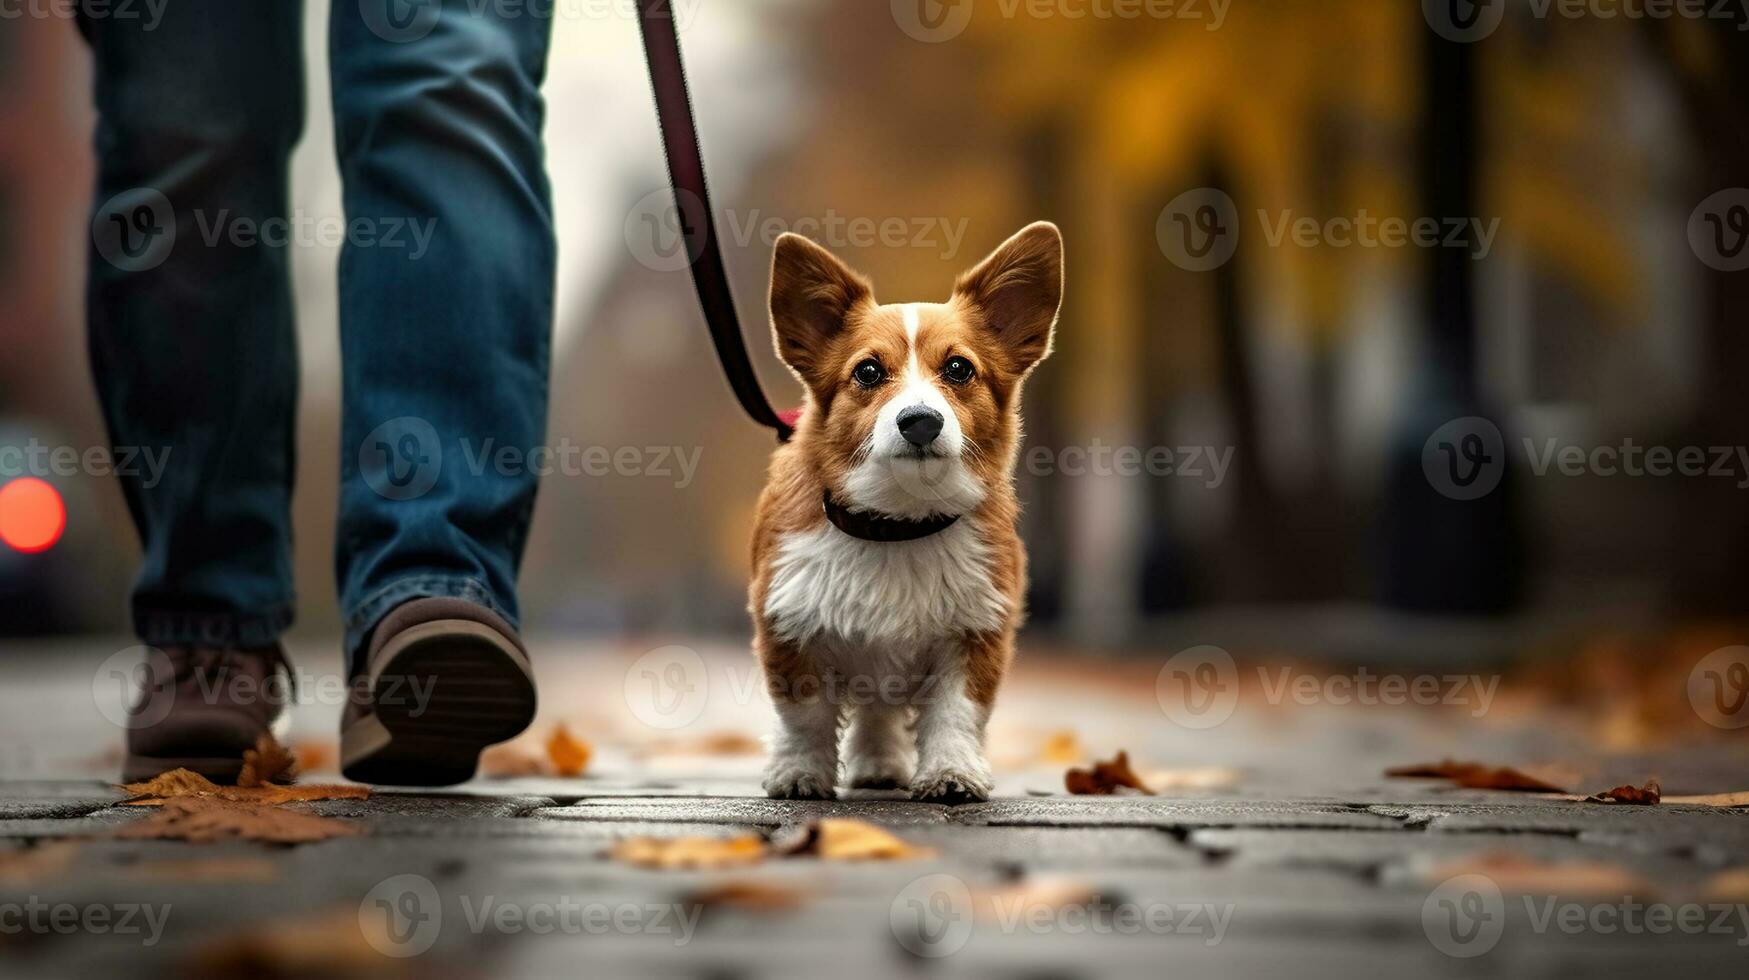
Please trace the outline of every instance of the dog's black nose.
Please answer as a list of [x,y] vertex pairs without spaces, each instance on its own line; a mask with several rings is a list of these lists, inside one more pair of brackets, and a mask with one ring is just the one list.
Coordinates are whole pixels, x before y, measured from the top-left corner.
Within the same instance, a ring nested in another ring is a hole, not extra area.
[[920,406],[914,406],[902,410],[897,417],[896,423],[904,439],[912,445],[920,448],[927,446],[937,438],[943,428],[944,422],[943,416],[935,410]]

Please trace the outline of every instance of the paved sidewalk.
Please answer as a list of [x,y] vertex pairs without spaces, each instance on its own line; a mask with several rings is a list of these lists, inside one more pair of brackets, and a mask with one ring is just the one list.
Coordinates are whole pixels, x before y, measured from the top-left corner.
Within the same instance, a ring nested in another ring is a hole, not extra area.
[[[1015,679],[993,726],[1000,799],[951,809],[876,794],[834,803],[772,802],[759,794],[756,756],[689,755],[682,739],[710,732],[758,733],[769,709],[742,693],[735,651],[699,646],[708,702],[681,728],[640,726],[635,682],[641,650],[598,649],[543,661],[543,730],[561,720],[598,749],[586,779],[480,780],[445,794],[380,792],[369,799],[291,805],[364,825],[365,835],[291,847],[111,839],[115,829],[143,816],[102,780],[106,748],[119,739],[97,674],[110,651],[90,645],[9,652],[0,663],[0,711],[7,743],[0,787],[0,976],[585,976],[589,977],[1132,976],[1569,976],[1742,975],[1749,953],[1748,894],[1709,893],[1729,868],[1749,867],[1749,809],[1602,806],[1383,779],[1383,767],[1452,755],[1513,764],[1563,763],[1588,791],[1659,773],[1669,794],[1749,789],[1742,740],[1613,755],[1587,748],[1588,736],[1541,717],[1483,723],[1461,710],[1313,705],[1253,712],[1244,707],[1213,730],[1184,729],[1158,707],[1147,670],[1039,657]],[[862,818],[936,852],[925,860],[850,864],[798,857],[715,871],[646,871],[605,857],[613,842],[632,836],[779,835],[828,815]],[[1140,770],[1233,767],[1237,777],[1221,788],[1144,797],[1070,797],[1039,747],[1067,731],[1093,756],[1129,748]],[[337,704],[303,704],[297,738],[331,738]],[[332,669],[317,651],[293,651],[298,661]]]

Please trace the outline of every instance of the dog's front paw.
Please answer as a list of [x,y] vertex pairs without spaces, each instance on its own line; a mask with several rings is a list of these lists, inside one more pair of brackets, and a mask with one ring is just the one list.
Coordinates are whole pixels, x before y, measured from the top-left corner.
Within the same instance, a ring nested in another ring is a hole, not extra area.
[[835,774],[799,765],[772,766],[767,773],[762,786],[770,798],[777,799],[812,800],[832,800],[836,798],[835,787]]
[[987,772],[982,772],[948,769],[940,769],[919,774],[910,787],[912,798],[919,801],[955,805],[985,801],[989,798],[991,790],[991,778]]

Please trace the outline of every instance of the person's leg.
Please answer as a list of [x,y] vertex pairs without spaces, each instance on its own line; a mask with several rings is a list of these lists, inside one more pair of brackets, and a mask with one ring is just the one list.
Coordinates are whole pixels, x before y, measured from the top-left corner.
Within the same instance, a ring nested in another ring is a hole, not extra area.
[[298,378],[287,250],[210,236],[215,222],[262,222],[286,217],[288,158],[304,123],[300,2],[239,3],[234,0],[179,0],[162,8],[160,21],[109,16],[80,19],[94,54],[97,173],[87,291],[90,358],[111,441],[136,458],[163,460],[162,473],[140,466],[121,482],[145,552],[131,602],[136,630],[151,645],[267,646],[291,621],[293,601],[289,515]]
[[[352,670],[376,683],[377,658],[403,656],[403,645],[373,636],[391,612],[419,598],[461,599],[485,609],[504,642],[487,643],[471,632],[480,622],[439,612],[440,623],[423,623],[426,613],[397,619],[394,626],[428,637],[448,623],[469,649],[405,654],[410,660],[445,664],[470,705],[499,680],[508,694],[491,723],[479,722],[474,743],[504,735],[532,706],[532,688],[518,677],[516,578],[535,499],[537,477],[527,466],[500,467],[494,454],[508,447],[525,454],[545,442],[555,249],[541,133],[550,16],[457,0],[371,0],[334,6],[330,35],[337,147],[350,229],[340,262],[340,310],[344,379],[341,500],[336,560]],[[353,763],[390,737],[381,731],[347,740],[348,774],[380,781],[444,782],[392,758],[369,770]],[[460,741],[445,766],[461,779],[473,771],[466,736],[445,730]],[[413,721],[431,728],[448,712],[423,704]],[[474,709],[457,703],[457,719]]]
[[121,458],[149,463],[126,468],[121,485],[142,542],[143,560],[130,602],[136,632],[149,647],[147,684],[129,709],[124,780],[137,780],[183,766],[220,780],[235,779],[245,751],[282,716],[285,689],[271,684],[287,668],[277,642],[294,611],[289,511],[298,376],[287,251],[224,233],[287,218],[288,158],[304,123],[300,3],[244,3],[228,0],[179,0],[146,19],[108,13],[79,20],[94,55],[97,171],[87,287],[90,360],[111,440]]

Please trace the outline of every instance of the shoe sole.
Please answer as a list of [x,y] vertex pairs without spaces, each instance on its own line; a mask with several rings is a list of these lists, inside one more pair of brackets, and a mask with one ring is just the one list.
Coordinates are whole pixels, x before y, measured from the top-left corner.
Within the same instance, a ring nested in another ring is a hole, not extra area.
[[534,719],[537,701],[532,669],[525,655],[494,628],[468,620],[441,620],[414,626],[391,639],[379,653],[368,677],[372,710],[349,724],[342,732],[342,772],[347,778],[364,783],[415,786],[448,786],[474,777],[482,750],[522,733]]

